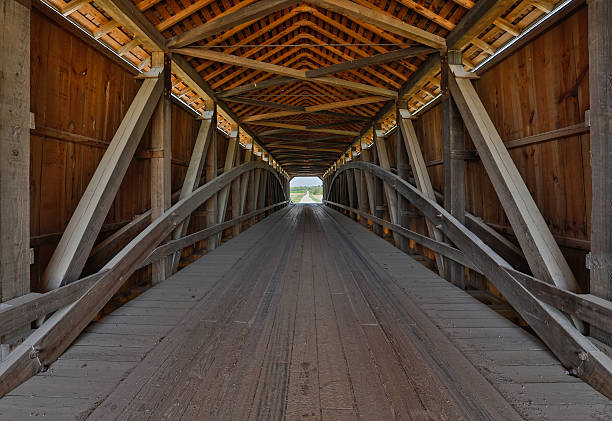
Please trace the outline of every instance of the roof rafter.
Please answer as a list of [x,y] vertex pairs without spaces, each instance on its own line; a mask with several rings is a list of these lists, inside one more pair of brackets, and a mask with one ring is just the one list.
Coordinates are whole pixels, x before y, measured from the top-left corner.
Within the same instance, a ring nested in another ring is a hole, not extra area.
[[226,15],[221,18],[207,22],[188,31],[172,38],[167,42],[167,46],[177,48],[188,45],[239,25],[258,19],[275,12],[286,8],[292,6],[298,2],[298,0],[261,0],[255,3],[240,9]]
[[[308,79],[303,71],[293,69],[288,67],[257,61],[258,60],[247,59],[229,54],[194,48],[183,48],[171,50],[176,53],[202,58],[240,66],[262,71],[272,73],[297,79]],[[322,83],[344,87],[349,89],[356,90],[389,97],[397,97],[396,93],[386,89],[355,82],[348,81],[331,77],[320,77],[312,80]]]

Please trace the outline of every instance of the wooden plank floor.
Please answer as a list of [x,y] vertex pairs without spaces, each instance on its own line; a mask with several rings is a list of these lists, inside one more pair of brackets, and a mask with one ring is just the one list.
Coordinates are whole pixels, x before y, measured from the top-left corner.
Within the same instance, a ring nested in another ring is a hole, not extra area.
[[430,419],[539,419],[562,420],[612,419],[612,403],[580,380],[569,376],[539,340],[450,284],[369,231],[339,213],[317,205],[298,205],[279,211],[88,328],[48,372],[36,376],[0,401],[0,419],[188,420],[305,419],[345,420]]

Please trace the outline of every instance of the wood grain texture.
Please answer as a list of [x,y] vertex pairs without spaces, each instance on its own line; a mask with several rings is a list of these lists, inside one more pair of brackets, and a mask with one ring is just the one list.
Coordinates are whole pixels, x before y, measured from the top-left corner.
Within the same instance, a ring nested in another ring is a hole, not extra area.
[[25,294],[30,291],[30,248],[29,243],[30,229],[29,171],[30,149],[30,62],[28,58],[30,53],[30,9],[19,2],[4,0],[0,9],[0,24],[4,30],[0,39],[0,100],[0,283],[0,302]]

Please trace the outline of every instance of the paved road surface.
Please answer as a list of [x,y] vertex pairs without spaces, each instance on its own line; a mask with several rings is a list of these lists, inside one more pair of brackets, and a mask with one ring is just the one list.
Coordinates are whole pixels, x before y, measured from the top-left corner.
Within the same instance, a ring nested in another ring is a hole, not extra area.
[[305,195],[304,195],[299,203],[318,203],[311,198],[310,193],[308,190]]

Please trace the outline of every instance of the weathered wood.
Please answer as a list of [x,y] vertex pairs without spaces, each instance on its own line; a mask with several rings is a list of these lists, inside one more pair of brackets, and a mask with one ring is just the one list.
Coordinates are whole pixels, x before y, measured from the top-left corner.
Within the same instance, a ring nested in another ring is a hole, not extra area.
[[[409,180],[410,170],[409,158],[406,149],[405,149],[401,130],[396,130],[395,137],[396,145],[396,157],[397,175],[404,180]],[[409,228],[411,220],[410,213],[410,205],[406,198],[400,195],[397,195],[397,201],[398,207],[397,212],[398,216],[398,225],[405,228]],[[398,244],[398,248],[405,252],[409,252],[410,248],[410,241],[401,235]],[[396,109],[396,121],[400,121],[399,110],[399,106]]]
[[[442,87],[443,97],[442,102],[443,136],[443,166],[444,188],[444,206],[460,223],[465,224],[465,203],[466,199],[465,170],[465,162],[459,155],[465,152],[462,120],[448,90],[448,64],[461,64],[461,51],[450,50],[445,57],[441,58],[443,75],[442,80]],[[463,288],[467,286],[463,267],[453,262],[449,262],[446,275],[450,281]]]
[[367,104],[381,102],[385,101],[388,98],[380,96],[372,96],[368,97],[359,98],[352,100],[347,100],[328,103],[304,107],[300,110],[292,111],[286,111],[276,112],[254,115],[245,118],[242,122],[250,122],[284,117],[306,113],[315,113],[319,111],[350,107]]
[[180,201],[153,222],[133,240],[103,268],[106,272],[86,293],[73,304],[57,312],[11,353],[8,359],[0,363],[0,397],[6,394],[15,387],[52,363],[65,351],[98,312],[112,297],[124,282],[138,267],[154,249],[159,242],[173,231],[179,223],[218,191],[228,185],[240,175],[257,167],[267,169],[267,164],[252,162],[228,171],[194,191],[190,196]]
[[[424,160],[417,136],[408,111],[400,107],[399,112],[400,119],[399,126],[402,133],[405,148],[408,154],[410,164],[415,181],[416,187],[424,193],[429,198],[435,201],[435,193]],[[429,235],[437,241],[443,242],[443,235],[431,220],[426,220]],[[446,270],[442,256],[436,255],[436,263],[440,276],[445,277]]]
[[314,70],[310,70],[306,71],[306,78],[314,78],[331,74],[345,72],[351,70],[374,65],[378,65],[404,58],[430,54],[437,50],[424,47],[409,47],[385,53],[378,54],[363,58],[327,66]]
[[[612,17],[612,6],[608,0],[593,0],[588,3],[590,114],[591,125],[590,148],[592,183],[590,275],[590,293],[612,301],[612,129],[612,29],[609,24]],[[595,332],[594,336],[609,344],[612,344],[612,327],[606,329],[607,335],[602,332]]]
[[[252,183],[254,173],[250,172],[242,176],[240,188],[240,195],[239,214],[243,216],[246,207],[247,195],[249,190],[249,186],[250,182]],[[253,148],[254,146],[251,140],[249,147],[245,152],[245,157],[244,162],[247,163],[252,161],[253,155]]]
[[396,176],[375,165],[358,162],[351,162],[346,164],[335,173],[334,177],[347,169],[358,168],[371,172],[391,185],[409,200],[431,221],[440,221],[445,233],[472,261],[476,266],[496,287],[532,328],[571,373],[580,377],[610,399],[612,395],[612,383],[608,380],[612,374],[612,361],[576,329],[563,313],[541,302],[530,292],[507,270],[508,264],[433,200],[426,196],[422,192]]
[[172,52],[184,55],[202,58],[208,60],[244,67],[275,74],[296,79],[309,80],[334,86],[338,86],[354,90],[366,92],[374,95],[378,95],[393,98],[397,98],[397,93],[391,90],[358,82],[354,82],[342,79],[326,76],[310,79],[306,77],[305,71],[283,66],[259,61],[230,54],[196,48],[180,48],[178,49],[173,49]]
[[[191,156],[189,165],[180,194],[179,200],[185,198],[199,186],[200,181],[212,135],[211,133],[215,130],[214,124],[217,122],[212,119],[216,116],[214,110],[206,111],[201,123]],[[173,240],[181,238],[186,234],[189,223],[190,217],[187,217],[177,228],[173,234]],[[176,253],[171,258],[171,266],[170,273],[174,273],[177,270],[180,259],[180,254]]]
[[[236,179],[232,182],[231,187],[231,219],[239,218],[240,214],[240,207],[241,193],[240,193],[242,177],[240,179]],[[234,161],[234,166],[238,166],[241,164],[240,159],[241,149],[239,141],[237,142],[236,151]],[[240,232],[240,224],[236,224],[232,226],[232,235],[237,236]],[[248,173],[243,176],[248,176]]]
[[429,32],[408,24],[396,18],[388,16],[370,8],[345,0],[312,0],[311,3],[359,21],[375,25],[380,28],[390,32],[416,41],[435,48],[444,48],[446,45],[445,39]]
[[[237,153],[239,132],[236,126],[233,130],[227,143],[227,147],[223,172],[224,173],[232,169],[236,165],[234,165]],[[219,192],[218,200],[217,223],[222,223],[225,219],[227,206],[230,194],[230,186],[227,186]]]
[[[580,288],[574,276],[526,186],[477,94],[470,80],[455,77],[457,73],[464,71],[461,66],[449,65],[453,77],[448,78],[452,95],[494,187],[534,275],[545,281],[578,293]],[[581,328],[580,322],[576,321]]]
[[[563,312],[574,315],[584,321],[594,326],[608,326],[612,321],[612,302],[590,294],[577,294],[544,282],[509,266],[504,269],[539,299]],[[369,218],[406,238],[414,241],[462,265],[482,273],[476,265],[460,250],[448,244],[440,242],[408,229],[376,217],[365,212],[337,203],[324,200],[326,204],[344,209],[360,214],[365,218]]]
[[[169,99],[171,85],[170,62],[163,52],[152,52],[152,69],[163,69],[162,77],[164,86],[164,92],[152,117],[152,125],[151,148],[153,155],[151,159],[151,220],[155,219],[164,213],[171,205],[171,103]],[[165,258],[152,264],[151,270],[152,282],[154,284],[164,280],[170,272],[169,262]]]
[[296,82],[295,78],[285,77],[271,79],[260,82],[245,85],[219,92],[218,97],[222,98],[226,98],[239,95],[257,90],[264,89]]
[[298,2],[296,0],[267,0],[265,1],[259,1],[227,15],[220,19],[214,19],[179,35],[173,37],[167,43],[168,47],[178,48],[206,38],[244,23],[262,18],[277,11],[291,6]]
[[82,197],[42,277],[44,287],[49,290],[78,279],[96,238],[144,131],[152,115],[163,88],[163,78],[145,80],[133,101]]
[[25,294],[30,290],[30,189],[29,176],[30,142],[30,9],[23,3],[11,0],[3,0],[0,6],[0,26],[2,30],[0,37],[0,102],[0,302]]
[[[391,168],[384,136],[382,138],[382,133],[378,130],[375,130],[374,135],[374,139],[380,166],[389,172]],[[399,221],[398,216],[397,193],[389,186],[383,182],[383,186],[390,218],[393,224],[398,224]],[[393,233],[394,240],[397,245],[399,242],[399,236]]]
[[[208,182],[216,178],[218,173],[217,162],[217,137],[216,130],[212,130],[210,144],[207,152],[205,162],[205,173],[206,181]],[[210,227],[217,223],[218,193],[216,193],[205,203],[206,215],[206,225]],[[209,252],[217,247],[217,236],[212,236],[206,240],[206,247]],[[217,121],[217,110],[215,105],[214,114],[212,121]]]
[[187,247],[221,232],[226,229],[236,225],[244,221],[288,203],[287,200],[273,204],[238,217],[215,225],[177,239],[172,240],[158,247],[146,258],[142,264],[143,267],[150,262],[163,256],[179,251],[183,248]]

